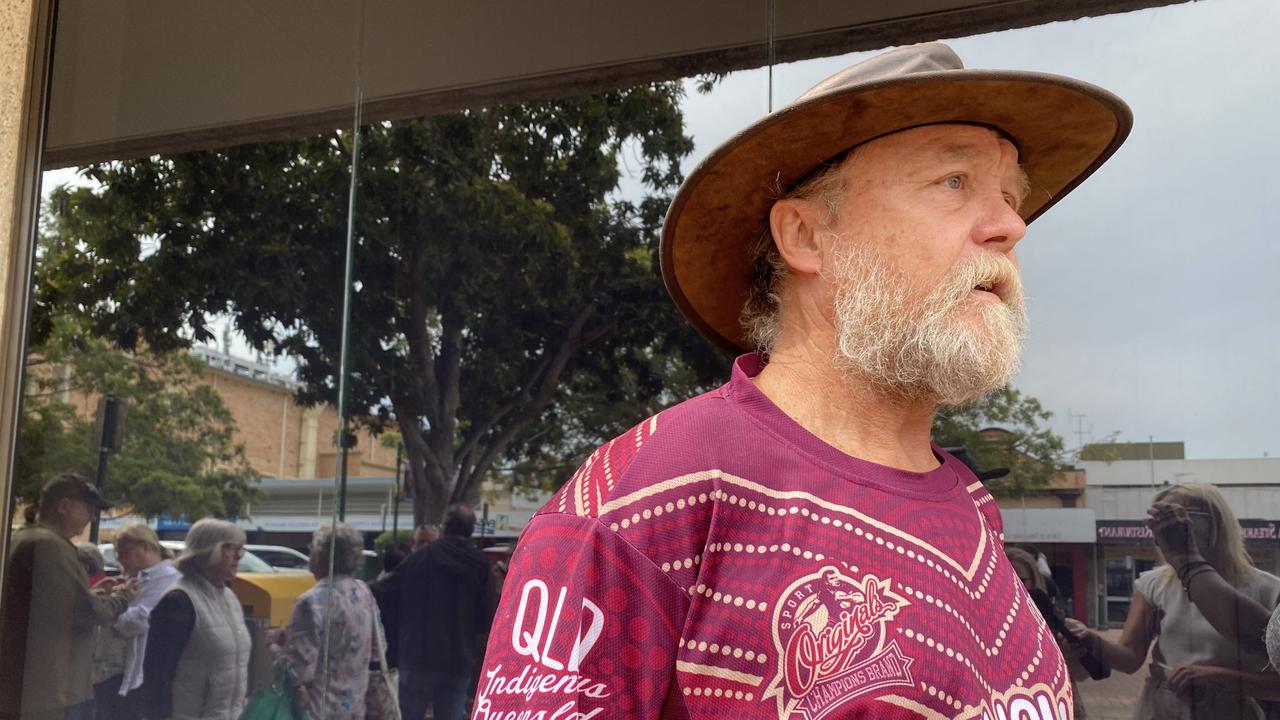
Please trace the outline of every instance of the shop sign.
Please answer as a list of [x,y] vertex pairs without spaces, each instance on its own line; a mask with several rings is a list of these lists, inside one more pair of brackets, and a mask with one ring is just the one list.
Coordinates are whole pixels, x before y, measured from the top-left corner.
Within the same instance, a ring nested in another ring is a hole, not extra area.
[[1095,536],[1095,513],[1092,509],[1082,508],[1043,509],[1035,508],[1001,508],[1006,543],[1093,543]]
[[521,533],[524,527],[531,519],[535,512],[514,510],[515,511],[490,512],[487,521],[482,518],[478,518],[475,534],[481,536],[492,536],[496,535],[517,536]]
[[[256,516],[252,518],[239,520],[235,523],[247,531],[312,533],[319,527],[332,521],[331,516]],[[345,523],[362,532],[380,532],[390,528],[389,520],[380,515],[347,515]],[[412,529],[412,519],[406,529]]]
[[1242,533],[1247,544],[1280,544],[1280,521],[1246,520],[1241,522]]
[[[1097,543],[1108,545],[1153,545],[1151,533],[1142,520],[1098,520],[1097,525]],[[1280,521],[1253,519],[1244,519],[1239,521],[1243,537],[1247,545],[1280,545]]]

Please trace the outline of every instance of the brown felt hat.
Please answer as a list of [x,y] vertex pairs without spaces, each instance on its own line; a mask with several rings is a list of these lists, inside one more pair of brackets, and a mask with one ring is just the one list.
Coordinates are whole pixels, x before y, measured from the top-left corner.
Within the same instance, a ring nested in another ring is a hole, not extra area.
[[1030,181],[1030,191],[1019,212],[1029,224],[1096,170],[1125,140],[1133,123],[1130,109],[1120,98],[1100,88],[1071,78],[1034,72],[966,69],[954,51],[944,44],[932,43],[895,49],[849,67],[820,82],[789,105],[757,121],[717,148],[689,175],[674,198],[666,216],[661,243],[661,263],[665,285],[683,314],[702,334],[726,350],[741,351],[750,345],[738,319],[748,294],[751,272],[750,245],[765,230],[771,204],[819,166],[857,145],[902,130],[939,123],[975,123],[995,128],[1017,145],[1020,161]]

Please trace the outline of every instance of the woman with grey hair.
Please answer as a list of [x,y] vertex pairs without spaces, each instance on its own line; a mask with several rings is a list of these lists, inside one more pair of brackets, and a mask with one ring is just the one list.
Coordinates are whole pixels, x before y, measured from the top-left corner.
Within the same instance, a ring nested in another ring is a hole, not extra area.
[[222,520],[204,519],[195,523],[188,532],[185,548],[175,563],[181,575],[152,611],[144,662],[143,716],[148,719],[197,720],[236,720],[244,707],[251,642],[239,601],[228,587],[245,552],[245,531]]
[[384,643],[381,623],[372,594],[366,584],[352,575],[362,562],[363,539],[358,531],[342,522],[321,526],[314,534],[311,547],[310,568],[317,581],[316,585],[301,595],[296,602],[279,663],[287,669],[296,689],[296,705],[309,718],[331,720],[361,720],[366,717],[366,695],[371,674],[370,663],[378,658],[377,643]]

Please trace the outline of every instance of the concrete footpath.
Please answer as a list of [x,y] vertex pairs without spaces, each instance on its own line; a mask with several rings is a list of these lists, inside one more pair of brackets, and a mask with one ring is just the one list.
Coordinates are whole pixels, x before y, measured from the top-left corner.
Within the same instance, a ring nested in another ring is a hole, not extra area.
[[[1146,679],[1146,668],[1137,673],[1130,675],[1113,671],[1110,677],[1102,681],[1084,680],[1077,685],[1082,698],[1088,720],[1130,720]],[[1117,642],[1121,633],[1119,629],[1103,631],[1104,638]]]

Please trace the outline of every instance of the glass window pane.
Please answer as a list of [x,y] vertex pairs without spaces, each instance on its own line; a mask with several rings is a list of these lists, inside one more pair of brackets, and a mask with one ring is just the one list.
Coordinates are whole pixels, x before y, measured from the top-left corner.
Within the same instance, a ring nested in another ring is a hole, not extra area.
[[[0,714],[27,717],[94,716],[99,718],[237,715],[251,695],[269,689],[281,666],[298,682],[326,682],[316,669],[282,661],[271,639],[291,624],[294,604],[315,582],[293,554],[286,572],[245,549],[247,541],[306,549],[305,537],[280,538],[253,520],[259,502],[272,506],[263,479],[310,479],[280,509],[311,534],[329,507],[313,484],[334,485],[338,327],[304,326],[305,301],[281,292],[283,283],[308,284],[340,313],[345,292],[341,274],[328,274],[327,256],[343,257],[352,179],[351,152],[359,24],[350,18],[318,17],[306,29],[282,6],[159,6],[143,10],[125,5],[64,3],[59,7],[43,186],[14,485],[15,523],[10,539],[0,643],[7,667],[0,689]],[[291,354],[306,350],[336,358],[323,378],[300,378]]]
[[[530,698],[500,708],[495,690],[526,666],[549,671],[655,666],[662,683],[583,701],[579,711],[633,717],[649,700],[777,716],[787,648],[770,622],[793,563],[835,561],[831,550],[760,550],[740,587],[697,581],[757,545],[742,538],[674,553],[683,524],[658,558],[628,545],[625,569],[654,580],[601,597],[576,596],[575,569],[554,553],[521,551],[535,514],[577,515],[621,500],[555,494],[600,458],[645,439],[646,419],[726,381],[732,360],[687,324],[663,287],[662,227],[672,194],[720,144],[838,70],[879,53],[872,45],[931,38],[965,17],[992,27],[990,7],[900,17],[860,4],[839,27],[825,25],[831,8],[761,2],[728,15],[699,7],[672,28],[664,5],[580,7],[571,19],[544,8],[509,7],[497,23],[480,8],[360,4],[299,18],[288,6],[156,8],[62,3],[26,363],[0,655],[28,671],[6,675],[0,707],[59,712],[100,692],[99,715],[134,717],[145,702],[167,715],[198,676],[223,672],[192,655],[215,614],[235,682],[225,694],[232,706],[286,678],[283,694],[316,717],[338,717],[392,666],[405,676],[410,713],[424,705],[425,672],[453,674],[450,697],[486,712],[529,709]],[[985,403],[940,414],[932,438],[947,452],[964,448],[993,494],[1011,564],[995,571],[1018,601],[990,606],[1001,617],[1033,607],[1012,578],[1022,550],[1030,586],[1044,582],[1046,621],[1073,619],[1112,673],[1098,681],[1070,665],[1081,711],[1127,717],[1158,691],[1183,715],[1258,717],[1280,683],[1267,665],[1259,624],[1280,602],[1274,361],[1275,203],[1258,170],[1272,165],[1277,6],[1264,0],[1218,0],[1058,22],[945,40],[970,67],[1014,68],[1076,77],[1112,90],[1132,105],[1137,124],[1121,152],[1028,229],[1016,252],[1031,318],[1019,374]],[[894,641],[948,715],[995,701],[1014,684],[970,697],[971,672],[951,686],[926,675],[953,660],[933,632],[973,639],[975,616],[910,626],[909,615],[937,605],[911,572],[890,588],[911,602]],[[585,660],[626,611],[682,572],[689,577],[669,604],[719,602],[731,640],[691,634],[662,662],[652,626],[627,625],[640,640]],[[153,602],[147,641],[131,641],[112,590],[123,581]],[[604,538],[702,504],[696,494],[593,526]],[[145,589],[171,554],[190,570],[185,603]],[[1183,508],[1187,534],[1153,538],[1145,519],[1156,497]],[[482,644],[497,599],[508,622],[523,607],[538,643],[513,644],[509,623]],[[444,595],[478,611],[402,613],[407,597],[440,604]],[[710,493],[707,502],[730,514],[774,506]],[[705,440],[723,454],[715,471],[761,447]],[[148,698],[133,685],[148,657],[161,690]],[[21,639],[34,631],[63,653],[56,662]],[[36,528],[20,517],[53,478]],[[975,254],[968,227],[936,239]],[[997,657],[1016,641],[1001,637],[967,655]],[[718,198],[708,233],[744,199]],[[114,502],[91,532],[93,491]],[[1183,682],[1196,673],[1208,708],[1191,703]],[[848,404],[835,381],[815,403]],[[846,557],[849,576],[863,582],[871,568]],[[862,551],[857,534],[839,540],[839,552]],[[196,595],[199,578],[232,594]],[[1056,637],[1062,654],[1079,652],[1067,632]],[[446,555],[464,569],[442,580]],[[1121,647],[1126,622],[1142,637]],[[810,137],[786,138],[803,155]]]

